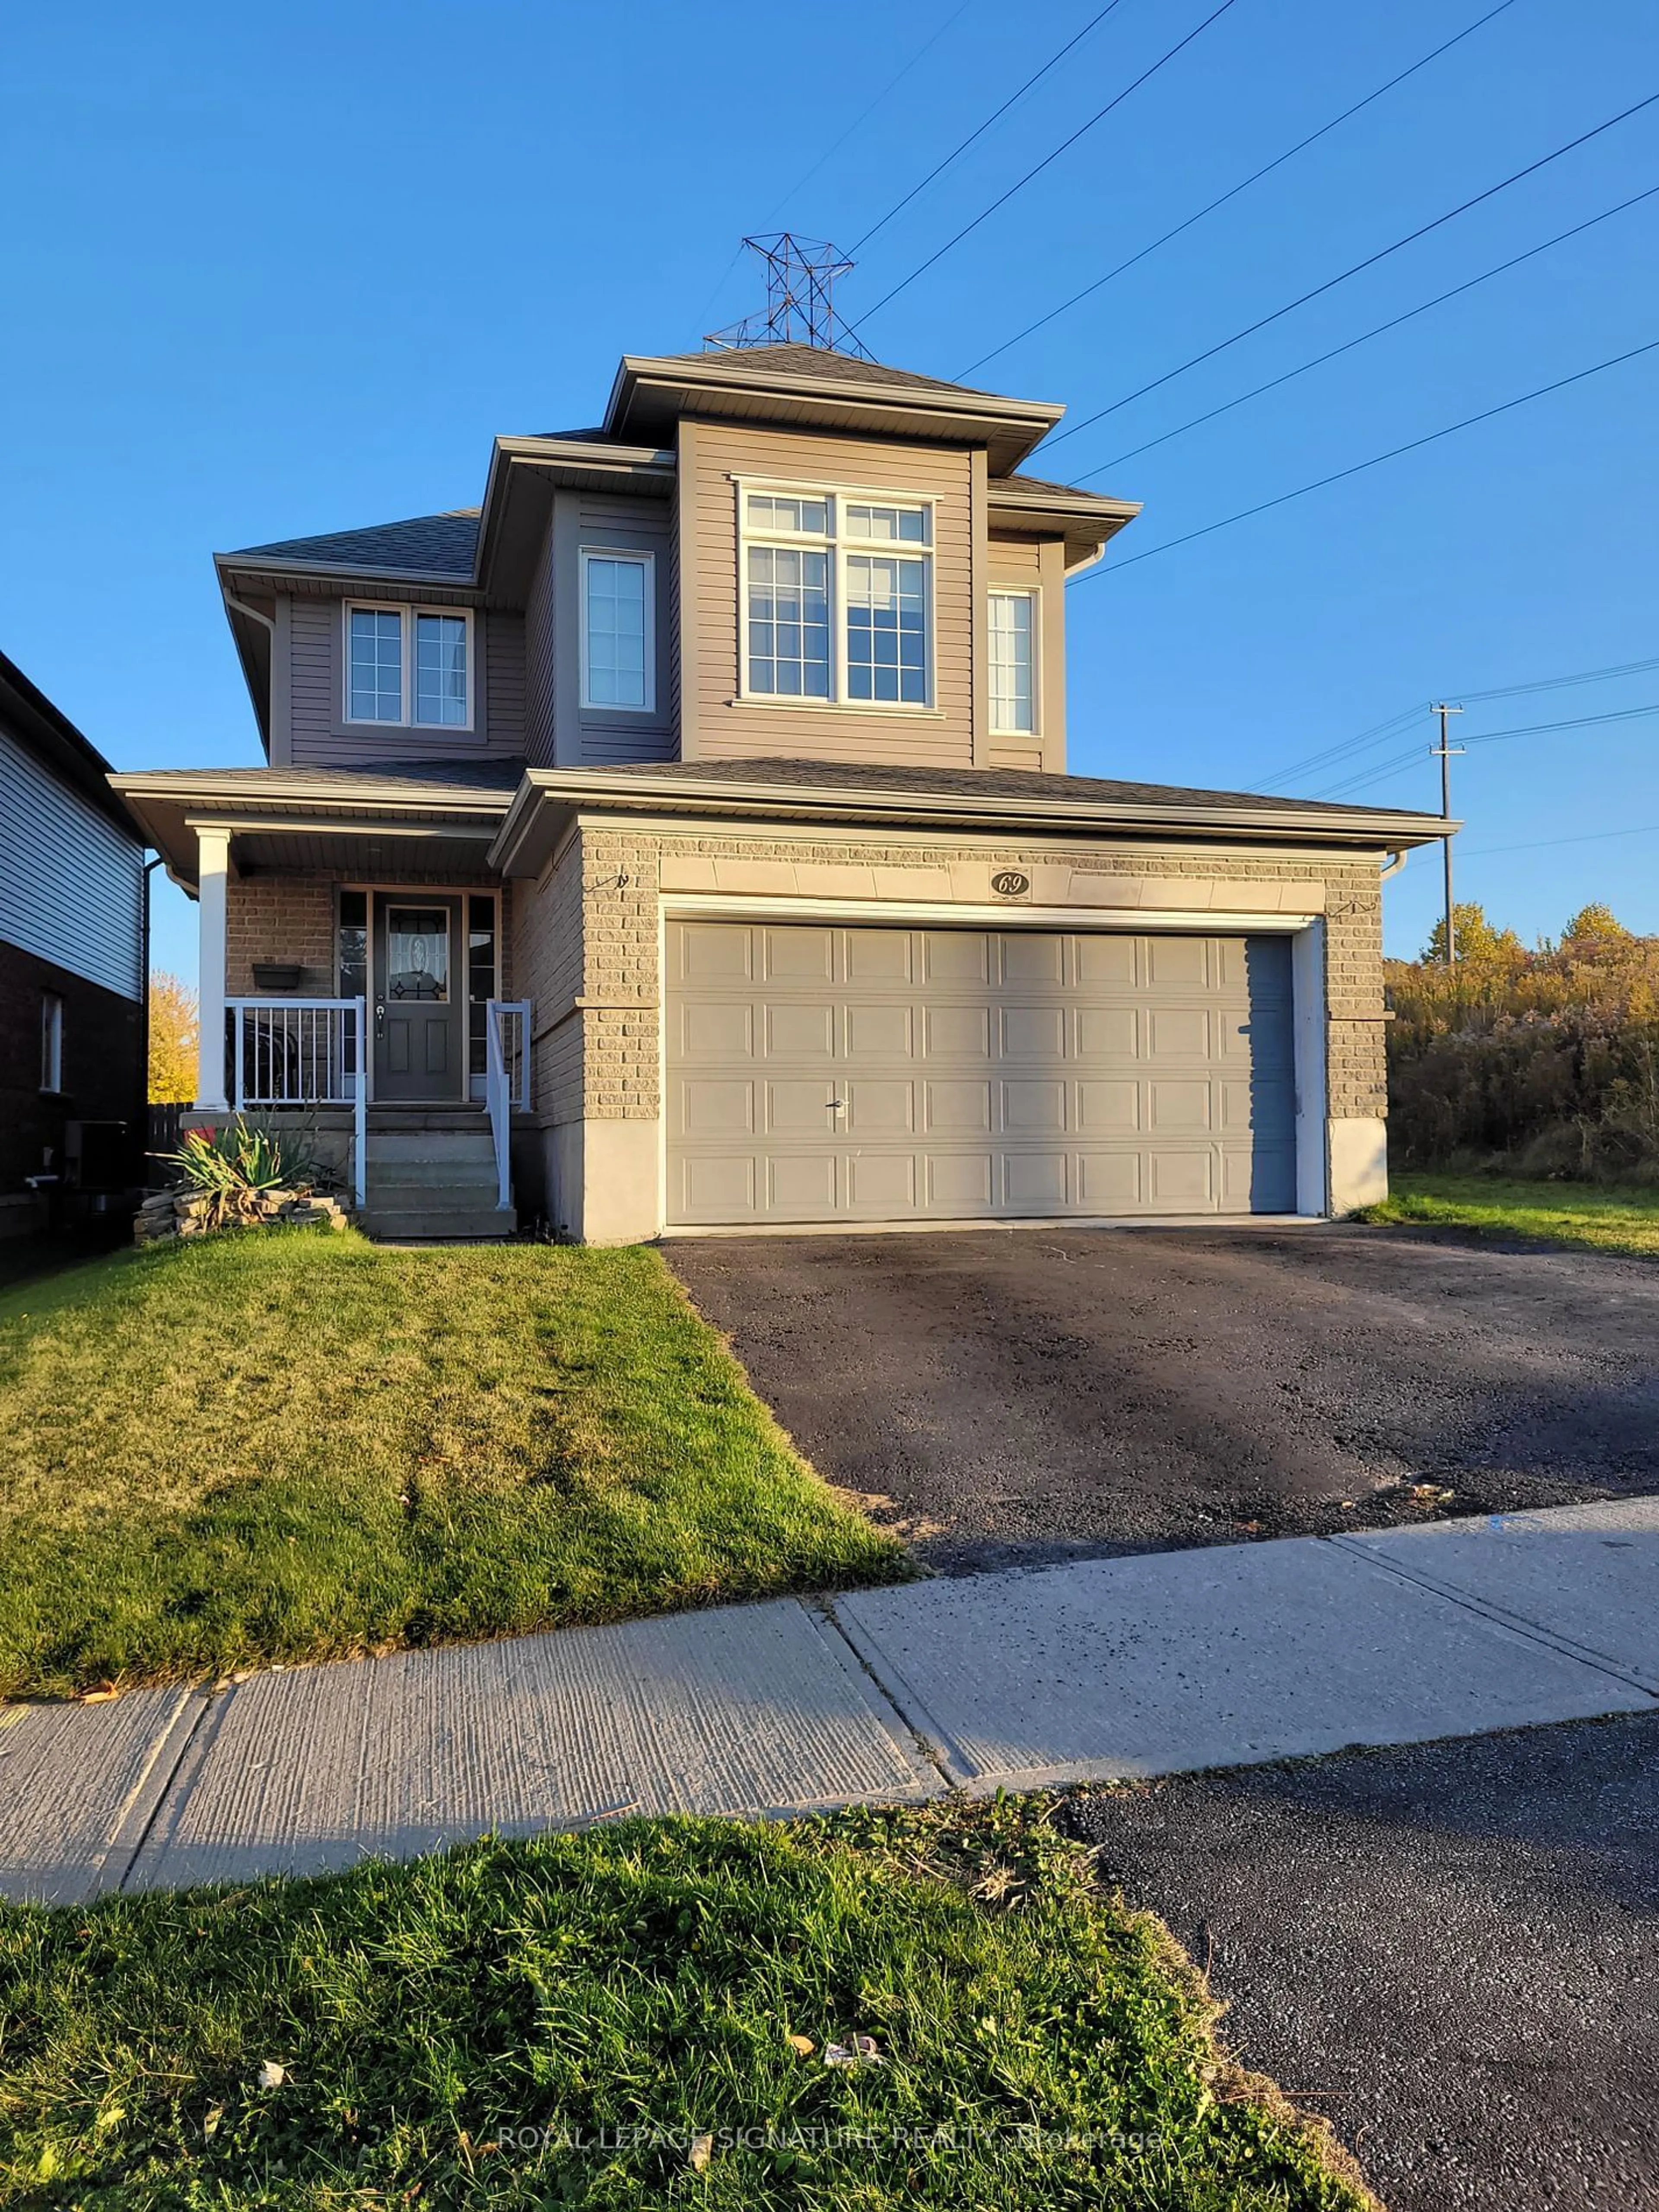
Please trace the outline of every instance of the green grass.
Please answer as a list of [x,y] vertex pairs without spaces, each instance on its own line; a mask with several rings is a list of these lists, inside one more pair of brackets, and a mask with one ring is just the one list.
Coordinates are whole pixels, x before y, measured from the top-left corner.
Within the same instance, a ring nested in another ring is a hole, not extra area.
[[0,1293],[0,1695],[215,1674],[262,1663],[530,1630],[903,1573],[902,1552],[842,1503],[799,1456],[654,1252],[520,1246],[400,1250],[373,1247],[356,1235],[302,1231],[233,1235],[105,1260]]
[[1659,1255],[1659,1187],[1577,1185],[1467,1174],[1413,1173],[1392,1176],[1391,1197],[1382,1205],[1364,1209],[1362,1219],[1463,1228],[1480,1232],[1544,1240],[1561,1244],[1630,1255]]
[[[400,1869],[372,1863],[337,1879],[109,1899],[88,1909],[0,1909],[0,2203],[123,2212],[369,2208],[698,2207],[701,2212],[905,2212],[918,2205],[959,2212],[1359,2212],[1371,2203],[1331,2142],[1217,2051],[1202,1988],[1160,1925],[1091,1887],[1089,1858],[1047,1826],[1048,1801],[1020,1800],[779,1826],[639,1820],[515,1845],[493,1841]],[[884,2063],[832,2070],[823,2050],[858,2033],[873,2037]],[[712,2136],[704,2167],[690,2154],[699,2135]],[[267,2062],[286,2078],[261,2087]]]

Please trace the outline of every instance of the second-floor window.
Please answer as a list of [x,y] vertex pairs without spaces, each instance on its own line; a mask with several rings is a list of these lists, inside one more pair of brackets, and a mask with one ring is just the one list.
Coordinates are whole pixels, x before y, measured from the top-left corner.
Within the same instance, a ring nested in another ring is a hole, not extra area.
[[786,490],[739,487],[743,689],[745,697],[882,707],[927,708],[933,702],[933,511],[929,503],[819,489]]
[[471,615],[467,612],[359,603],[346,607],[346,717],[349,721],[468,730],[472,726]]
[[990,727],[997,734],[1034,734],[1036,729],[1036,594],[1030,591],[994,591],[988,595],[991,709]]
[[653,562],[652,554],[585,548],[581,549],[581,668],[583,707],[650,712],[654,706]]

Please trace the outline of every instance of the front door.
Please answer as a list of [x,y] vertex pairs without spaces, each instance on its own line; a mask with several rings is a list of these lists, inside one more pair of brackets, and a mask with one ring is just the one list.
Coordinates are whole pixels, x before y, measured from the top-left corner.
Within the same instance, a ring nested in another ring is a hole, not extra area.
[[380,1102],[460,1103],[465,1095],[465,960],[456,957],[460,941],[461,900],[439,895],[380,895],[376,897],[373,982],[374,1096]]

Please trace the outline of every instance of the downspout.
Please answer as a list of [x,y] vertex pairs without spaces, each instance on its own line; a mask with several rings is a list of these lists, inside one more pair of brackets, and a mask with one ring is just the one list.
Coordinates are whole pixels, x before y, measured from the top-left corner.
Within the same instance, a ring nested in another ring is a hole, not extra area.
[[151,1024],[150,970],[153,873],[163,862],[159,853],[143,863],[141,925],[141,1010],[138,1082],[139,1087],[138,1114],[141,1133],[139,1160],[141,1180],[146,1182],[149,1152],[149,1091]]
[[1401,872],[1405,866],[1409,855],[1409,848],[1391,849],[1389,863],[1380,871],[1379,882],[1386,881]]
[[275,641],[276,629],[275,619],[226,590],[223,595],[227,605],[263,624]]

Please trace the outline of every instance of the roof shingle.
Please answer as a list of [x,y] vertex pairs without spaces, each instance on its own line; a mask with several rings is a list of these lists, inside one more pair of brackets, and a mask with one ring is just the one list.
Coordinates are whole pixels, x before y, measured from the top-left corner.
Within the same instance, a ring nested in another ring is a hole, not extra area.
[[290,562],[315,568],[360,570],[367,574],[408,573],[470,582],[473,577],[478,528],[477,507],[413,518],[359,529],[273,542],[236,550],[226,558],[276,568]]

